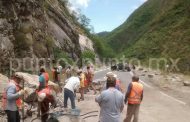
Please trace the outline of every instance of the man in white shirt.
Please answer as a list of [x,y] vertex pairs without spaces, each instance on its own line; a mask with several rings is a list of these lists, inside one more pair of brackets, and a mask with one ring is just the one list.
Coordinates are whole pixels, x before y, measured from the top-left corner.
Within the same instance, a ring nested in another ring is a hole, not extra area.
[[64,87],[64,108],[67,108],[67,104],[68,98],[70,99],[71,103],[72,109],[75,109],[75,96],[74,94],[75,90],[78,90],[80,86],[80,79],[79,77],[82,72],[83,71],[77,71],[77,75],[79,76],[73,76],[66,80],[66,85]]

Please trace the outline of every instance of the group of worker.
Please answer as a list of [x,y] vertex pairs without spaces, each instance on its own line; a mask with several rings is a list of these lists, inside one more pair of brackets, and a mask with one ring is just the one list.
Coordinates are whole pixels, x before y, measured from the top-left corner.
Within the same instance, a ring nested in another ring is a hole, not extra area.
[[67,108],[67,104],[68,98],[69,98],[71,102],[71,106],[73,110],[74,109],[76,108],[75,103],[75,95],[76,97],[75,93],[78,91],[80,94],[80,98],[78,98],[78,101],[83,101],[84,99],[84,94],[85,94],[90,91],[89,90],[90,88],[93,89],[94,93],[95,94],[96,94],[96,90],[93,86],[92,82],[94,75],[93,71],[93,67],[91,66],[87,66],[85,70],[83,69],[78,69],[76,72],[76,74],[74,74],[64,82],[67,84],[65,84],[64,89],[64,107]]
[[[100,122],[121,122],[121,113],[124,107],[124,103],[128,105],[126,117],[123,122],[131,122],[132,117],[134,122],[138,122],[138,117],[140,105],[143,98],[143,85],[139,81],[139,76],[132,76],[132,81],[129,85],[125,97],[122,92],[124,91],[121,85],[121,82],[114,73],[108,72],[106,76],[106,85],[104,90],[99,94],[101,95],[96,96],[95,100],[99,105],[101,109],[99,118]],[[64,90],[64,108],[68,108],[67,102],[69,98],[71,102],[71,108],[74,109],[76,108],[75,102],[76,92],[78,90],[81,95],[78,100],[84,100],[84,94],[90,90],[91,88],[94,92],[96,95],[96,90],[93,85],[93,79],[94,75],[92,66],[87,66],[85,70],[81,69],[76,70],[75,73],[71,74],[71,67],[68,67],[66,71],[68,73],[63,90]],[[3,106],[5,111],[6,111],[8,122],[20,122],[19,110],[22,106],[22,98],[26,91],[23,87],[22,79],[24,78],[17,75],[13,75],[3,95]],[[48,87],[49,75],[44,68],[41,68],[39,76],[39,85],[36,91],[38,98],[38,110],[41,115],[41,121],[46,122],[48,118],[49,104],[50,102],[54,106],[56,106],[56,101],[54,97],[51,93],[51,88]],[[58,77],[53,74],[54,82],[60,83]],[[56,68],[54,68],[53,73],[58,72]]]
[[[2,99],[2,107],[5,111],[7,115],[7,121],[10,122],[20,122],[20,118],[19,111],[23,109],[24,105],[23,100],[24,94],[28,93],[27,92],[26,88],[24,88],[24,84],[23,77],[17,74],[14,74],[9,81],[8,86],[5,88]],[[48,118],[49,104],[50,103],[52,103],[53,106],[55,103],[55,99],[50,92],[52,92],[51,88],[48,87],[49,75],[45,70],[46,69],[42,68],[40,69],[39,78],[39,84],[36,89],[36,93],[38,97],[38,110],[39,114],[41,111],[41,118],[42,122],[46,122],[46,121]],[[22,117],[24,117],[23,115]]]
[[[2,99],[2,107],[5,111],[7,115],[7,121],[10,122],[20,122],[20,118],[19,111],[24,108],[23,107],[23,97],[26,92],[27,92],[25,88],[24,90],[24,85],[23,77],[20,76],[16,74],[14,74],[10,79],[7,87],[5,88]],[[84,71],[79,69],[80,70],[75,71],[75,73],[72,73],[72,69],[69,65],[65,72],[67,80],[64,82],[66,83],[64,87],[64,107],[67,108],[67,102],[68,98],[70,98],[72,107],[72,109],[75,109],[75,93],[78,88],[81,94],[80,100],[84,100],[84,93],[88,91],[88,87],[90,87],[93,78],[93,74],[92,67],[88,66],[87,67],[85,73]],[[54,106],[56,106],[56,100],[52,93],[53,90],[49,87],[48,86],[48,81],[50,80],[49,75],[45,70],[45,68],[41,68],[39,74],[39,84],[36,89],[37,98],[38,104],[38,116],[42,118],[41,119],[42,122],[46,122],[48,118],[49,107],[49,103],[50,103]],[[60,79],[59,75],[61,72],[61,67],[54,67],[52,71],[53,81],[54,82],[58,84],[60,83]]]
[[[84,94],[87,89],[92,86],[91,83],[92,83],[93,75],[93,71],[91,66],[87,66],[86,69],[86,71],[81,70],[83,69],[78,69],[74,71],[73,72],[71,68],[69,65],[65,72],[66,76],[66,78],[64,88],[64,108],[68,108],[67,103],[68,99],[70,99],[71,103],[71,108],[74,109],[76,108],[75,103],[75,94],[77,90],[79,91],[81,95],[80,100],[84,100]],[[50,91],[52,90],[46,85],[48,85],[49,77],[48,73],[46,72],[44,68],[43,67],[40,71],[39,80],[38,97],[39,106],[41,113],[41,120],[42,122],[46,122],[48,118],[49,104],[50,103],[54,106],[56,106],[55,98],[51,95]],[[54,82],[60,85],[60,79],[59,74],[62,74],[62,68],[60,67],[54,67],[53,71],[52,69],[53,82]]]
[[139,78],[138,76],[134,76],[132,77],[132,81],[129,85],[126,93],[125,96],[122,94],[123,90],[121,86],[121,82],[118,81],[116,76],[114,73],[110,72],[109,71],[106,75],[107,79],[106,86],[106,90],[102,91],[100,95],[96,96],[95,100],[99,105],[101,109],[100,110],[99,122],[121,122],[121,112],[123,111],[124,105],[128,103],[127,114],[126,112],[126,117],[123,122],[131,122],[131,121],[133,117],[133,122],[138,122],[138,118],[141,101],[143,100],[143,85],[139,82]]

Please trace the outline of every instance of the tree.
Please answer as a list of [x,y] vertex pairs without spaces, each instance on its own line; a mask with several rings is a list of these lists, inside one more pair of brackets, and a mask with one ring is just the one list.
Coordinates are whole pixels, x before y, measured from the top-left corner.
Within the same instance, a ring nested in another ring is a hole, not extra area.
[[81,16],[80,14],[79,20],[80,24],[86,28],[88,28],[88,27],[90,23],[90,19],[86,17],[86,16],[82,14]]

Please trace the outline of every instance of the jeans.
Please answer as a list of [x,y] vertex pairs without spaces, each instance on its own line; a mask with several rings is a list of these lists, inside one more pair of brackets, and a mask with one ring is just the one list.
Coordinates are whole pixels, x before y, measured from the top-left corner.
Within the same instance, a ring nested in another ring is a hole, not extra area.
[[70,99],[71,103],[72,109],[75,109],[75,97],[74,93],[70,90],[66,88],[64,88],[64,108],[67,108],[67,104],[68,98]]
[[20,116],[18,111],[13,111],[8,110],[4,111],[6,112],[8,118],[8,122],[20,122]]

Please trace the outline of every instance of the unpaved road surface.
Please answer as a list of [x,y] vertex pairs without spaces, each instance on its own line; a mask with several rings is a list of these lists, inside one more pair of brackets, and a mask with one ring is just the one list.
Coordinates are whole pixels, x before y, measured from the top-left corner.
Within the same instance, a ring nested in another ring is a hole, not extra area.
[[[190,122],[190,106],[181,100],[172,96],[172,94],[168,95],[152,84],[142,79],[144,86],[144,99],[141,105],[140,113],[139,122]],[[77,107],[81,109],[81,114],[83,114],[92,111],[98,111],[100,110],[98,105],[94,100],[96,95],[95,94],[94,96],[92,92],[85,95],[85,101],[77,102],[77,99],[76,101]],[[87,116],[85,116],[76,118],[72,117],[64,116],[59,118],[60,122],[98,122],[98,116],[84,119],[81,119]],[[123,87],[126,89],[128,85],[131,81],[132,73],[128,72],[124,72],[118,71],[120,72],[115,72],[118,76],[122,82]],[[95,73],[95,79],[102,79],[109,70],[105,70],[101,71]],[[122,120],[125,118],[127,106],[126,104],[124,110],[122,113]],[[89,114],[90,115],[99,115],[99,111],[95,113]]]

